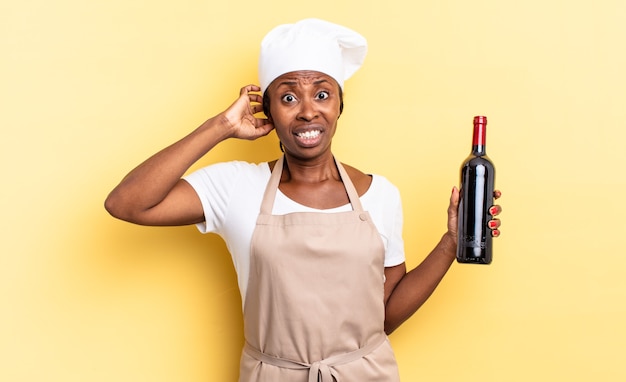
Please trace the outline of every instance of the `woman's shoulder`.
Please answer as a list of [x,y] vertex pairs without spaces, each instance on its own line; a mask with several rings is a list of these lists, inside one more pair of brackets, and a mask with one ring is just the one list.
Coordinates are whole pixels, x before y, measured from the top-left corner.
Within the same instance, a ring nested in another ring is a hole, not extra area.
[[207,165],[199,169],[198,171],[209,173],[238,173],[242,172],[247,173],[266,173],[268,169],[268,163],[266,162],[253,163],[249,162],[236,160],[228,161],[219,162]]
[[184,177],[188,182],[204,184],[223,185],[233,184],[244,180],[255,184],[266,182],[270,174],[267,162],[253,163],[242,161],[224,161],[211,164],[194,171]]
[[[374,173],[369,174],[344,164],[343,165],[355,186],[365,209],[372,213],[373,218],[379,222],[393,222],[402,211],[402,199],[399,189],[386,177],[382,175]],[[367,188],[363,189],[363,185],[367,185]],[[356,185],[358,181],[361,186]]]
[[390,194],[398,195],[399,192],[396,186],[383,175],[367,173],[349,165],[341,163],[345,169],[356,188],[360,197],[366,194],[366,193],[372,195]]
[[391,181],[383,175],[379,174],[371,173],[366,173],[356,168],[344,163],[342,163],[343,166],[353,182],[378,183],[385,186],[391,187],[395,187]]
[[365,173],[358,169],[349,165],[342,163],[342,165],[346,171],[356,190],[359,196],[363,196],[370,188],[372,184],[373,176]]

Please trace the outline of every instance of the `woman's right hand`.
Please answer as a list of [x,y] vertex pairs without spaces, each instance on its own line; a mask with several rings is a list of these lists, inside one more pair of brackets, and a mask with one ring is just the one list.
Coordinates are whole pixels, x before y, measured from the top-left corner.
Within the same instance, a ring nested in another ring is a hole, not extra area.
[[261,90],[259,86],[253,85],[248,85],[241,88],[239,97],[229,108],[222,113],[222,117],[224,121],[231,129],[230,136],[234,138],[253,140],[266,135],[274,129],[273,125],[266,117],[257,117],[254,115],[262,111],[262,96],[257,93]]

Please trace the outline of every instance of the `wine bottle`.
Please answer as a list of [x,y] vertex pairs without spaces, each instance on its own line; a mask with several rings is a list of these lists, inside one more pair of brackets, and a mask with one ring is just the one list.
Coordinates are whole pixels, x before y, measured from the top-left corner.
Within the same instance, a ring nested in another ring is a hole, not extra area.
[[486,132],[487,118],[483,116],[476,116],[473,121],[474,125],[472,151],[468,158],[461,164],[460,197],[458,213],[458,241],[456,258],[459,263],[488,264],[492,263],[492,236],[488,223],[491,218],[489,210],[493,205],[494,197],[495,167],[486,154]]

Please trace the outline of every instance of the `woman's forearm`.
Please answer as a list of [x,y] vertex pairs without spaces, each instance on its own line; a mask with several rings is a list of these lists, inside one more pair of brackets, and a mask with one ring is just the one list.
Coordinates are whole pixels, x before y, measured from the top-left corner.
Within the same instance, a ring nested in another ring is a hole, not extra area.
[[385,332],[390,333],[398,327],[407,319],[413,315],[426,301],[435,290],[455,259],[456,247],[456,242],[450,233],[446,233],[430,254],[415,268],[404,275],[395,287],[388,300],[386,306]]
[[229,124],[220,116],[208,120],[188,135],[180,140],[155,154],[142,163],[125,176],[118,186],[114,188],[105,201],[105,208],[114,216],[127,221],[142,222],[141,214],[162,202],[168,195],[191,165],[208,152],[220,142],[229,137]]

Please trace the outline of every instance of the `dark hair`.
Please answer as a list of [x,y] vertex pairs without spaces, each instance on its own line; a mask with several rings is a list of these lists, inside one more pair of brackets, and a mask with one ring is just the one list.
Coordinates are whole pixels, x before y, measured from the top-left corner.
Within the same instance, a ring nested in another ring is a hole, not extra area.
[[[267,88],[263,94],[263,100],[262,105],[264,114],[269,118],[271,118],[269,111],[270,109],[270,99],[267,90]],[[340,105],[339,115],[341,115],[344,106],[343,97],[343,91],[341,87],[340,86],[338,87],[339,91]]]

